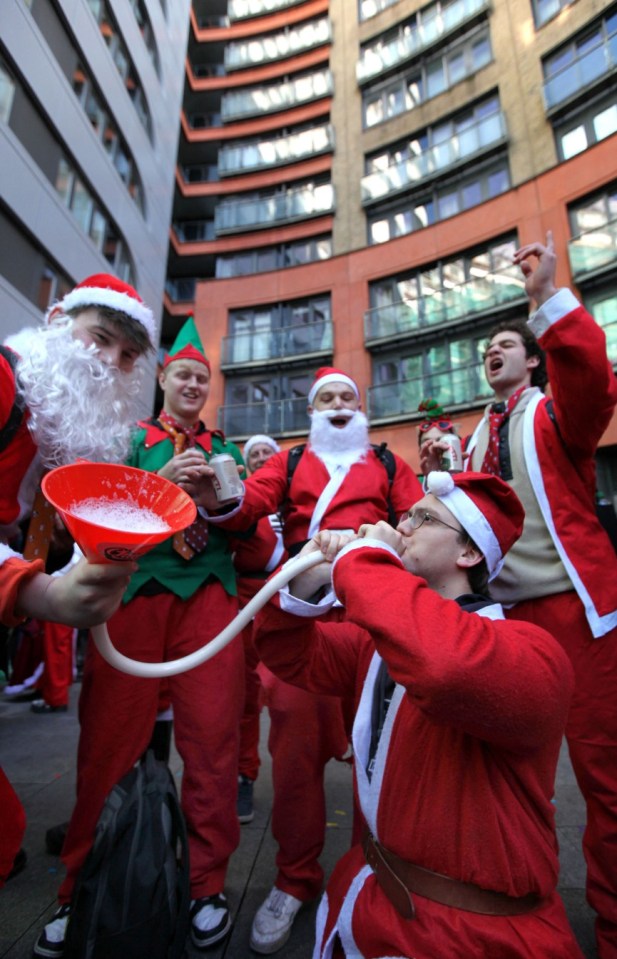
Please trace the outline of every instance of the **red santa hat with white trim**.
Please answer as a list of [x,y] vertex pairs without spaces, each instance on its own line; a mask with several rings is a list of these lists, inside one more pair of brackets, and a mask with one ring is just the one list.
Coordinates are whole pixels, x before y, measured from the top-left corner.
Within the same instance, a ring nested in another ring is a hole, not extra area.
[[525,516],[524,508],[514,490],[505,482],[495,475],[468,471],[455,474],[434,471],[429,473],[426,482],[426,490],[440,500],[459,522],[483,554],[487,565],[490,581],[498,575],[508,551],[521,535]]
[[146,305],[133,287],[110,274],[95,274],[85,279],[48,310],[45,320],[49,323],[60,314],[66,314],[71,311],[80,310],[98,306],[123,313],[143,327],[154,346],[156,338],[156,325],[153,313]]
[[353,379],[343,371],[339,369],[331,367],[323,367],[317,370],[313,383],[308,394],[308,402],[311,406],[319,390],[330,383],[343,383],[349,386],[354,392],[359,401],[360,399],[360,393],[357,385]]

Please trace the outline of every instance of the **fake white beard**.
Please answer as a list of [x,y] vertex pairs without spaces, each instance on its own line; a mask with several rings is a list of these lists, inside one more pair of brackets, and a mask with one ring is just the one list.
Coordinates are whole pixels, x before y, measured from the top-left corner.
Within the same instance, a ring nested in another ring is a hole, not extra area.
[[[360,411],[340,410],[314,410],[311,414],[310,442],[313,452],[328,466],[340,465],[348,467],[364,458],[369,448],[368,422],[365,414]],[[329,421],[342,415],[346,415],[350,420],[344,428],[337,428]]]
[[142,371],[137,367],[128,374],[104,363],[96,354],[95,345],[87,346],[71,336],[71,321],[66,321],[33,331],[26,354],[18,362],[16,373],[19,395],[30,412],[28,424],[44,466],[50,468],[71,463],[79,457],[101,462],[121,462],[127,458],[131,433],[138,418],[139,399]]

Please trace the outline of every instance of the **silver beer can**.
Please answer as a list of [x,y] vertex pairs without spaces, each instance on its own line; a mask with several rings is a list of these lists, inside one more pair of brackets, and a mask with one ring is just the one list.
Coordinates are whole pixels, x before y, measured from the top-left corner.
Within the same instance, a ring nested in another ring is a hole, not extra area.
[[453,472],[459,472],[463,470],[463,466],[461,442],[459,436],[453,433],[448,433],[443,435],[442,439],[448,443],[449,448],[443,451],[441,459],[441,468],[446,471]]
[[243,485],[238,473],[236,461],[230,454],[221,453],[213,456],[208,460],[208,465],[212,467],[214,471],[213,483],[217,498],[220,502],[232,499],[236,499],[242,496],[243,492]]

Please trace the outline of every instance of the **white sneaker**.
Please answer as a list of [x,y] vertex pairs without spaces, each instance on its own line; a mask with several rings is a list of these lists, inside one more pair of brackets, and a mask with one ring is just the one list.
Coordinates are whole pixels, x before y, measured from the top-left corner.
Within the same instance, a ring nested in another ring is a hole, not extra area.
[[289,938],[294,920],[302,902],[293,896],[273,887],[265,901],[255,915],[251,931],[250,944],[251,948],[258,953],[267,955],[275,952],[283,946]]
[[49,959],[61,959],[64,951],[64,945],[66,934],[66,930],[70,912],[70,904],[65,904],[58,909],[50,922],[46,924],[38,939],[33,949],[33,957],[49,957]]

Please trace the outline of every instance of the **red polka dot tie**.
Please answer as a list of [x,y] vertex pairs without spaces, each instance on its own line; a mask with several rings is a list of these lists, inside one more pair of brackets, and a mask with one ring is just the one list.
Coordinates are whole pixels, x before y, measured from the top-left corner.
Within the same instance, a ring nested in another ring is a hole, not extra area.
[[507,403],[502,402],[493,404],[489,413],[489,437],[488,444],[481,468],[481,472],[500,476],[499,449],[499,438],[500,428],[510,415],[522,393],[526,387],[521,387],[509,397]]

